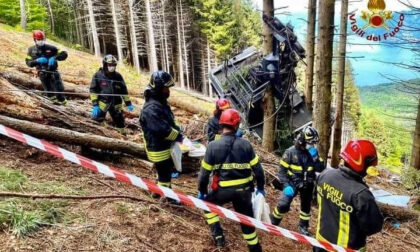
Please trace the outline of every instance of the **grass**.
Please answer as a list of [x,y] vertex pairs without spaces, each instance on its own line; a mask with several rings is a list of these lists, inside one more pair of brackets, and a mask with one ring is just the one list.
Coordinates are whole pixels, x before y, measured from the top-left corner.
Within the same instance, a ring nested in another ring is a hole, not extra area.
[[[0,228],[13,234],[18,237],[22,237],[37,230],[43,226],[57,223],[61,223],[65,224],[74,222],[78,217],[66,213],[66,208],[69,204],[69,200],[35,200],[19,198],[8,199],[0,200]],[[75,189],[65,185],[62,182],[52,181],[37,183],[28,180],[26,176],[21,171],[17,171],[6,167],[0,167],[0,190],[5,191],[30,192],[42,194],[52,194],[81,195],[85,194],[85,189]]]
[[67,201],[50,201],[46,200],[34,201],[22,199],[15,199],[11,200],[6,200],[0,201],[0,228],[9,232],[18,237],[22,237],[41,228],[42,226],[49,225],[56,223],[63,223],[69,220],[65,218],[65,214],[64,210],[67,205]]
[[23,183],[25,183],[27,180],[26,176],[20,172],[14,170],[8,169],[4,167],[0,167],[0,189],[4,190],[15,191],[20,191],[22,187]]

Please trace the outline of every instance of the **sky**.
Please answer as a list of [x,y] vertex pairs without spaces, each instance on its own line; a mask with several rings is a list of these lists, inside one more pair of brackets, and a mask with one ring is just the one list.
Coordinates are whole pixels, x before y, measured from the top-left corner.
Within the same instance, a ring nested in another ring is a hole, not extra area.
[[[390,64],[386,64],[381,62],[395,62],[399,63],[404,62],[409,64],[416,59],[412,52],[394,46],[390,46],[383,42],[385,33],[390,33],[392,29],[396,27],[401,13],[405,13],[403,26],[396,36],[405,38],[410,37],[420,41],[420,32],[412,32],[404,31],[404,27],[419,27],[420,21],[419,15],[408,15],[411,13],[408,7],[404,5],[397,0],[386,0],[386,10],[392,11],[393,16],[391,20],[385,22],[390,26],[390,31],[383,28],[367,28],[363,37],[358,36],[352,32],[350,22],[348,25],[348,35],[347,55],[351,62],[354,72],[356,84],[360,86],[381,84],[390,82],[389,78],[397,77],[406,80],[416,78],[420,78],[420,73],[416,73],[410,70],[401,69]],[[287,7],[276,12],[276,16],[284,23],[290,22],[294,27],[294,31],[297,35],[302,45],[305,45],[306,33],[306,21],[308,0],[274,0],[275,8],[283,7]],[[349,13],[355,13],[357,27],[363,27],[367,22],[361,18],[361,10],[369,12],[367,6],[368,0],[360,0],[358,1],[350,1],[349,9]],[[339,30],[341,1],[336,1],[335,16],[336,33],[338,34]],[[381,37],[381,42],[368,41],[367,36],[373,34]],[[402,0],[407,3],[408,1],[415,6],[420,8],[420,0]],[[253,0],[259,10],[262,9],[262,0]],[[393,42],[398,42],[397,38],[389,38],[389,35],[386,41]],[[339,39],[337,35],[334,42],[337,47]]]

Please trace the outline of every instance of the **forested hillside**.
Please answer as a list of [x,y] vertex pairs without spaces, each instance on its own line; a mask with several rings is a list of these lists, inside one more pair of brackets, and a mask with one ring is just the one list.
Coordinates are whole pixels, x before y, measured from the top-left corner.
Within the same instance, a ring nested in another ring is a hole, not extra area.
[[[59,38],[73,44],[78,48],[86,48],[97,56],[109,53],[117,55],[120,60],[131,63],[138,72],[142,70],[151,71],[159,69],[165,70],[173,74],[180,86],[189,90],[194,89],[209,95],[212,91],[209,87],[207,75],[210,69],[220,62],[242,49],[250,45],[258,46],[261,40],[260,36],[261,22],[258,12],[252,7],[252,0],[193,0],[189,1],[171,0],[150,1],[130,0],[95,1],[89,0],[46,0],[38,1],[0,0],[0,22],[17,27],[21,26],[28,31],[35,29],[43,29],[51,39]],[[21,9],[26,11],[27,21],[25,25],[21,25]],[[21,1],[25,3],[23,8],[19,8]]]
[[415,123],[414,119],[416,114],[416,98],[412,95],[408,94],[399,83],[390,83],[380,85],[359,87],[362,104],[362,112],[361,121],[359,125],[359,135],[368,138],[373,139],[378,146],[379,152],[384,160],[383,165],[396,171],[400,171],[403,166],[409,162],[409,157],[411,153],[412,139],[412,131]]

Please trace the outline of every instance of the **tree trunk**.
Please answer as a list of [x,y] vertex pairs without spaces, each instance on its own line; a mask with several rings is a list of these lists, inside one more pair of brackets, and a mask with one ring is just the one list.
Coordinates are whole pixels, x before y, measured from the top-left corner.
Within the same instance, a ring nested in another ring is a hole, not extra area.
[[137,72],[140,73],[140,65],[138,55],[139,55],[138,51],[137,40],[135,25],[134,21],[133,2],[133,0],[129,0],[129,6],[130,24],[129,26],[131,38],[132,52],[132,54],[134,66]]
[[164,51],[165,59],[166,63],[166,67],[165,71],[169,73],[170,69],[169,62],[169,54],[168,50],[169,50],[168,46],[167,37],[166,18],[165,11],[165,1],[163,0],[161,0],[162,6],[162,10],[163,14],[162,15],[163,31],[163,35]]
[[420,99],[419,97],[417,115],[416,124],[413,141],[412,154],[410,165],[415,168],[415,169],[420,170]]
[[210,78],[209,76],[211,69],[211,58],[210,45],[207,39],[207,81],[209,93],[209,97],[212,98],[213,96],[213,90],[212,86],[210,82]]
[[205,57],[205,49],[206,49],[203,43],[201,45],[200,55],[201,69],[201,73],[202,91],[203,95],[207,96],[208,94],[208,88],[207,83],[208,75],[206,74]]
[[182,51],[181,31],[180,17],[179,10],[179,5],[177,1],[176,6],[176,13],[177,25],[178,51],[178,65],[179,78],[180,76],[179,80],[181,87],[185,89],[184,74],[183,66]]
[[89,16],[89,21],[92,35],[94,50],[95,56],[100,57],[101,54],[100,49],[99,37],[98,36],[95,18],[94,16],[92,0],[85,0],[87,1]]
[[347,20],[348,4],[348,0],[341,0],[341,14],[340,37],[339,53],[338,66],[338,78],[336,100],[336,120],[334,126],[333,143],[331,165],[333,167],[338,167],[340,159],[339,156],[341,149],[342,128],[343,122],[343,101],[345,80],[346,70],[345,72],[346,54],[347,28]]
[[[274,98],[272,88],[273,87],[269,86],[265,94],[263,102],[264,104],[264,117],[263,132],[262,147],[267,151],[271,152],[274,150],[275,130],[275,121],[276,117],[272,116],[275,110]],[[263,26],[263,37],[264,35],[263,44],[263,54],[266,55],[271,54],[273,46],[273,41],[272,34],[268,25],[264,23]],[[263,13],[268,16],[274,16],[274,0],[263,0]]]
[[334,30],[334,0],[321,0],[319,6],[318,32],[317,59],[317,77],[316,100],[314,112],[316,116],[314,119],[314,127],[318,130],[320,139],[319,146],[320,157],[327,161],[328,151],[329,151],[331,130],[330,126],[331,116],[331,91],[332,69],[333,44]]
[[57,141],[74,145],[78,145],[108,150],[118,151],[137,156],[144,156],[145,152],[143,146],[139,144],[128,141],[121,140],[90,134],[82,133],[57,127],[49,126],[31,122],[12,118],[0,115],[0,124],[14,129],[35,137],[44,139]]
[[306,43],[307,61],[306,75],[305,92],[305,98],[306,104],[309,110],[312,111],[313,93],[313,82],[314,70],[315,36],[316,12],[316,6],[317,0],[308,0],[308,12],[307,39]]
[[115,2],[115,0],[111,0],[110,5],[111,3],[111,7],[113,20],[114,29],[116,41],[117,51],[118,60],[122,63],[123,57],[122,46],[120,32],[118,23],[116,7]]
[[[15,83],[26,87],[27,88],[31,89],[44,90],[44,89],[41,82],[38,78],[28,78],[28,75],[25,74],[12,72],[0,69],[0,77],[2,77],[6,79],[13,84]],[[69,83],[64,83],[64,92],[68,92],[66,96],[82,98],[86,99],[89,98],[89,91],[87,86],[83,87],[84,86],[81,87],[77,85],[73,85]]]
[[21,24],[21,28],[24,30],[26,30],[27,22],[26,11],[25,4],[25,0],[20,0],[20,10],[21,22],[20,22]]
[[189,71],[188,60],[188,55],[186,45],[186,41],[184,25],[183,13],[182,4],[181,0],[179,2],[180,18],[180,22],[182,34],[182,41],[184,57],[185,67],[186,80],[187,90],[190,90]]
[[154,29],[153,27],[151,10],[150,6],[150,2],[149,0],[145,0],[146,17],[147,21],[148,41],[148,53],[150,62],[149,63],[149,69],[152,73],[158,70],[157,60],[156,49],[154,33]]
[[53,35],[55,32],[55,25],[53,13],[51,5],[51,1],[50,0],[46,0],[47,2],[48,11],[50,16],[50,28]]

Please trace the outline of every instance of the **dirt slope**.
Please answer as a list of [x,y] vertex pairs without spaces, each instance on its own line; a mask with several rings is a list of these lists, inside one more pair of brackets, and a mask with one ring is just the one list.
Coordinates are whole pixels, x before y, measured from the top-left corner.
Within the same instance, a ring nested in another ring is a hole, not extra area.
[[[35,210],[47,207],[58,212],[59,219],[53,223],[44,223],[41,228],[21,238],[12,234],[8,226],[0,222],[0,251],[207,251],[216,251],[211,239],[210,233],[200,210],[181,206],[172,206],[151,198],[149,194],[136,188],[91,172],[81,167],[59,159],[1,136],[0,141],[0,169],[17,172],[27,178],[11,191],[26,193],[44,193],[86,195],[121,194],[139,197],[145,201],[96,199],[84,201],[70,200],[40,200],[0,199],[0,211],[2,204],[16,204],[27,210]],[[185,130],[187,136],[193,139],[204,140],[203,128],[213,104],[195,99],[183,93],[174,92],[174,112],[179,122]],[[370,251],[418,251],[420,247],[418,239],[420,233],[413,226],[413,222],[405,222],[396,230],[390,223],[386,224],[383,232],[370,238],[368,246]],[[59,65],[65,81],[85,87],[89,84],[89,77],[99,66],[100,60],[89,54],[69,49],[70,56],[66,63]],[[24,67],[23,61],[27,47],[33,44],[29,34],[13,32],[0,25],[0,49],[2,53],[1,64]],[[155,179],[155,173],[148,163],[136,158],[113,155],[107,152],[97,153],[83,151],[80,147],[55,143],[63,147],[105,163],[113,165],[138,176],[151,179]],[[312,251],[309,247],[286,239],[259,232],[264,251]],[[247,251],[238,223],[222,219],[229,245],[221,251]],[[173,181],[174,188],[190,195],[196,195],[197,175],[196,164],[189,164],[190,172]],[[60,113],[79,113],[77,119],[89,121],[90,101],[73,98],[67,108],[60,108]],[[146,74],[140,76],[133,73],[129,67],[118,67],[129,84],[130,91],[139,93],[147,81]],[[136,109],[133,117],[127,120],[129,128],[128,140],[140,142],[140,133],[136,117],[143,101],[140,97],[135,100]],[[299,216],[299,202],[297,198],[282,224],[287,229],[296,230]],[[272,209],[276,203],[279,192],[268,187],[268,200]],[[277,161],[272,155],[260,152],[262,159],[275,165]],[[21,71],[15,67],[0,67],[11,72],[25,73],[29,77],[28,71]],[[312,212],[311,230],[313,234],[317,212],[315,207]],[[58,125],[57,121],[45,116],[42,123]],[[35,102],[42,102],[42,97],[31,95]],[[39,109],[29,106],[31,113],[39,112]],[[4,186],[0,184],[1,191],[7,191]],[[82,127],[77,130],[90,131]],[[5,94],[0,92],[0,98]]]

